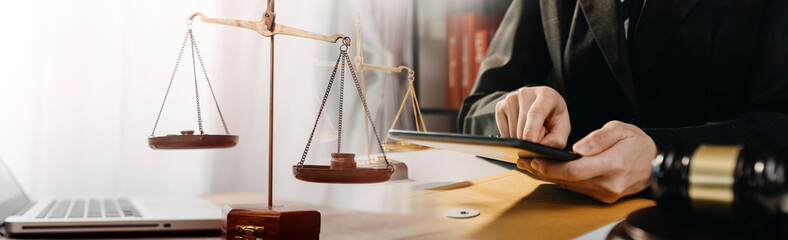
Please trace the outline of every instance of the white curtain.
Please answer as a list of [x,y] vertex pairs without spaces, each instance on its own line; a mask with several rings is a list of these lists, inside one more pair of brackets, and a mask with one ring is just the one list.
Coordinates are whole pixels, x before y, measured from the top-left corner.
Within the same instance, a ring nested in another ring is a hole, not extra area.
[[[6,3],[0,11],[0,53],[0,157],[12,170],[25,189],[34,196],[56,195],[192,195],[228,191],[266,192],[267,166],[269,40],[250,30],[195,22],[193,31],[230,132],[241,137],[236,148],[218,150],[161,151],[149,149],[147,143],[186,30],[186,19],[192,12],[199,11],[209,17],[258,20],[265,8],[265,1],[169,1],[147,0],[123,1],[70,1],[37,0]],[[316,191],[327,199],[339,198],[325,188],[299,182],[292,177],[291,166],[299,161],[331,71],[326,63],[333,63],[337,56],[339,44],[277,35],[275,46],[275,189],[276,197],[297,200],[307,191]],[[355,39],[356,11],[362,18],[366,63],[391,66],[410,65],[411,1],[338,1],[278,1],[276,8],[278,23],[324,34],[343,33]],[[162,135],[197,128],[191,60],[187,47],[156,133]],[[384,137],[407,86],[403,74],[366,72],[367,90],[370,106],[380,134]],[[348,73],[346,77],[343,151],[364,154],[363,109]],[[306,162],[327,165],[329,153],[336,150],[337,81]],[[224,131],[202,75],[198,74],[204,126],[207,133],[220,134]],[[355,56],[355,47],[350,47],[350,57]]]

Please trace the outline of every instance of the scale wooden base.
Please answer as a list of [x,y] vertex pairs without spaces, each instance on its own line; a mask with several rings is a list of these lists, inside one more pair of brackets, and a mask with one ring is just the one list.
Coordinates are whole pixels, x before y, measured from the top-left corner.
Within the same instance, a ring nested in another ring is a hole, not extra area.
[[222,234],[222,239],[231,240],[241,239],[244,240],[249,239],[253,240],[260,239],[272,240],[281,239],[319,239],[321,214],[317,211],[303,206],[269,206],[265,204],[244,204],[242,205],[231,205],[223,207]]

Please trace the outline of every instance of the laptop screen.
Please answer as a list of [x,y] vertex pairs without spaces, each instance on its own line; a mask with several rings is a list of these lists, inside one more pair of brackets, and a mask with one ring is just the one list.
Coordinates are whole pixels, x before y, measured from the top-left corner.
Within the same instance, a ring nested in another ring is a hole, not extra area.
[[0,214],[0,221],[4,221],[5,218],[14,213],[30,202],[17,183],[4,163],[0,160],[0,190]]

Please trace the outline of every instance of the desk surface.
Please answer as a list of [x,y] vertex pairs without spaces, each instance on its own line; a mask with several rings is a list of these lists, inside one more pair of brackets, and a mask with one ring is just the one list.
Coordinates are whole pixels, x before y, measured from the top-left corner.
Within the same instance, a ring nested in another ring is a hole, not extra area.
[[[480,159],[466,154],[437,150],[389,154],[390,158],[407,163],[410,179],[367,185],[309,184],[307,191],[300,191],[296,197],[299,202],[309,204],[322,215],[321,239],[430,239],[441,238],[504,239],[528,237],[533,238],[573,238],[622,218],[630,212],[643,207],[653,205],[653,201],[642,199],[626,199],[612,205],[605,205],[584,196],[561,189],[553,184],[535,179],[517,170],[512,170],[513,165]],[[251,203],[265,203],[266,196],[259,193],[239,193],[206,194],[204,198],[219,205]],[[444,211],[456,208],[472,208],[480,211],[481,215],[468,219],[450,219],[443,216]],[[275,204],[291,204],[293,199],[275,200]],[[188,238],[189,239],[218,239],[218,237]]]
[[400,209],[392,209],[392,201],[414,191],[433,188],[506,172],[517,167],[512,164],[491,160],[486,160],[467,154],[442,150],[427,150],[423,151],[388,153],[390,159],[406,163],[409,174],[409,179],[392,181],[376,184],[328,184],[301,182],[292,178],[287,180],[296,182],[298,190],[284,193],[275,186],[276,198],[295,201],[310,204],[342,208],[352,210],[385,213],[409,213]]

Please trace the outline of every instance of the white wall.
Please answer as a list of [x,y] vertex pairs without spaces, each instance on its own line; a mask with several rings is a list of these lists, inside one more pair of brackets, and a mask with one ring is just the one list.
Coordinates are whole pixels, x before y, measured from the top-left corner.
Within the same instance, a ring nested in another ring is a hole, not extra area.
[[[264,1],[170,1],[148,0],[122,1],[56,1],[37,0],[5,3],[0,13],[0,116],[0,157],[12,170],[28,192],[34,195],[192,195],[228,191],[266,191],[267,149],[269,39],[249,30],[195,22],[194,33],[231,133],[240,135],[239,146],[221,150],[159,151],[149,149],[146,140],[151,131],[185,32],[185,20],[192,12],[199,11],[210,17],[257,20],[266,7]],[[336,59],[339,45],[278,35],[276,39],[275,173],[277,197],[297,198],[310,186],[292,179],[290,167],[299,160],[331,70],[319,63]],[[380,7],[374,3],[402,6],[407,11],[410,1],[277,1],[278,23],[326,34],[340,33],[355,36],[355,11]],[[191,57],[185,53],[157,131],[157,135],[170,134],[186,129],[196,129]],[[409,45],[391,45],[385,41],[407,42],[411,34],[397,34],[384,41],[376,36],[392,27],[386,18],[362,11],[367,62],[394,66],[408,63]],[[391,105],[396,105],[404,92],[404,79],[398,79],[396,74],[367,73],[367,88],[371,105],[380,131],[385,132],[391,122]],[[349,74],[346,78],[345,121],[342,150],[361,154],[364,150],[361,107]],[[207,133],[222,133],[222,128],[204,81],[200,78],[204,125]],[[325,164],[336,143],[335,138],[328,137],[314,143],[307,162]],[[321,120],[320,131],[328,134],[336,124],[336,86],[327,108],[329,121]],[[410,16],[394,12],[389,14],[406,19]],[[393,25],[411,26],[406,20]],[[409,32],[409,27],[400,27],[398,31]],[[356,53],[351,46],[351,57]]]

